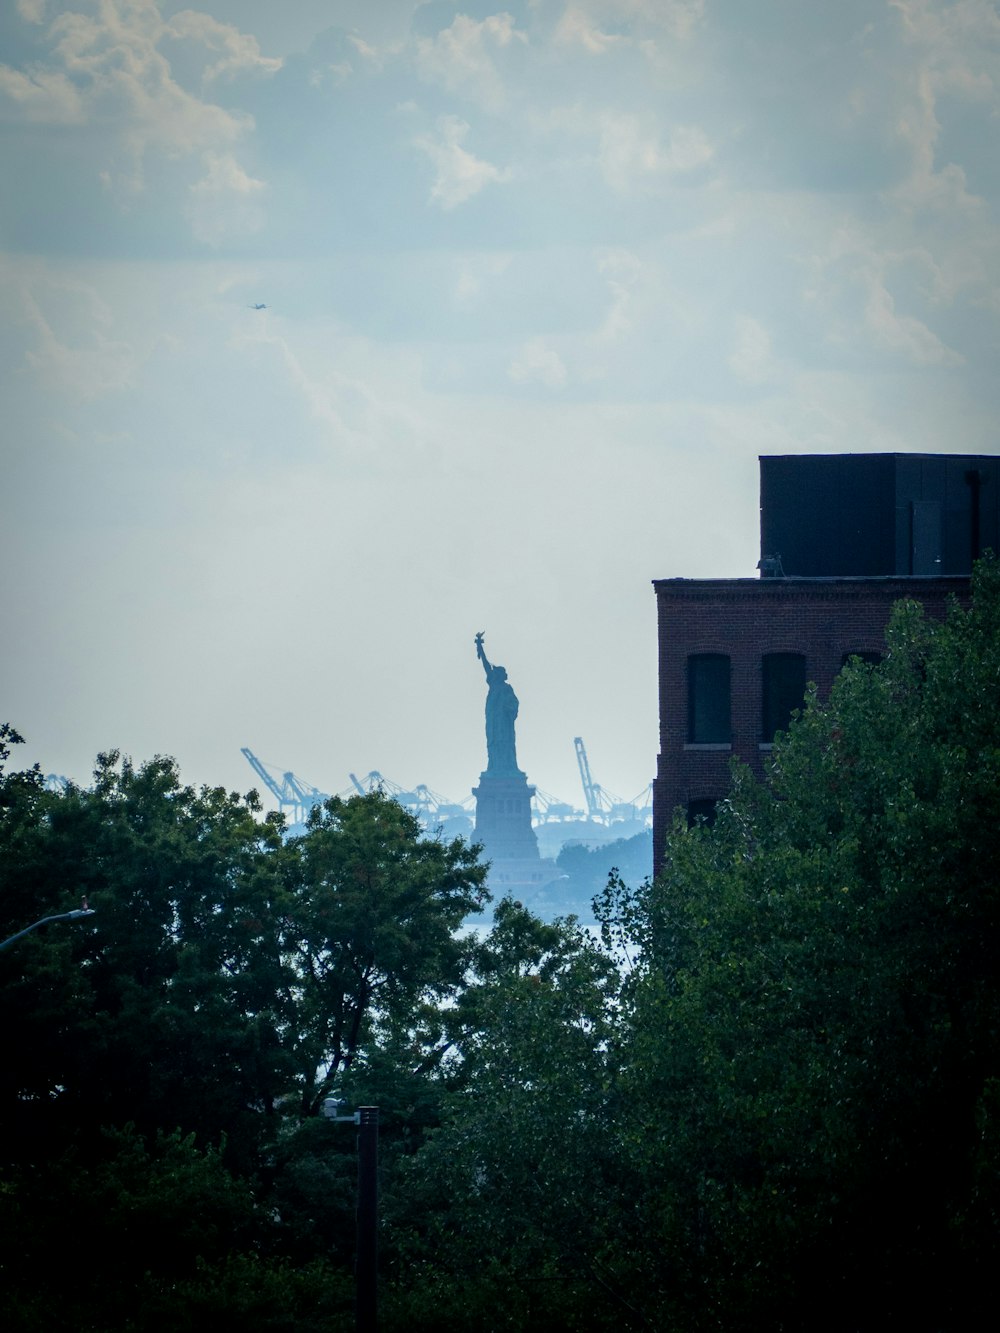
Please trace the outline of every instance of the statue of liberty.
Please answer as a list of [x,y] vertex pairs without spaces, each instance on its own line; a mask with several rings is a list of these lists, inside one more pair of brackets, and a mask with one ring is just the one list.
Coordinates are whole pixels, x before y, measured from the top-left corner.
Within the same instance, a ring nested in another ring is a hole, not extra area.
[[486,773],[498,777],[523,776],[517,766],[515,744],[515,722],[518,712],[518,699],[507,679],[505,667],[490,664],[484,650],[484,632],[479,632],[475,639],[478,658],[483,664],[488,686],[485,710],[488,763]]

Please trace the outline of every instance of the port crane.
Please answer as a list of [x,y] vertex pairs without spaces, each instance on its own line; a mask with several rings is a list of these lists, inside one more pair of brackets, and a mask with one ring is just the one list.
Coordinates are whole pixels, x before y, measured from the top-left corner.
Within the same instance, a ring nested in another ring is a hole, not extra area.
[[411,789],[407,789],[373,769],[360,780],[354,772],[349,773],[351,787],[338,794],[345,797],[354,794],[365,795],[377,790],[385,792],[421,821],[425,827],[431,828],[444,819],[468,816],[471,797],[466,805],[453,802],[424,784],[419,784]]
[[649,787],[631,801],[626,801],[593,781],[585,746],[582,737],[575,737],[574,743],[589,819],[607,824],[623,821],[646,821],[650,813],[650,806],[647,798]]
[[[649,786],[632,801],[625,801],[593,781],[583,740],[578,736],[574,741],[587,808],[582,811],[537,787],[532,802],[532,821],[534,825],[570,823],[586,819],[608,826],[621,823],[649,823],[651,812]],[[430,832],[452,820],[469,820],[474,814],[474,800],[470,794],[462,803],[454,802],[422,783],[408,789],[375,769],[360,777],[354,772],[349,772],[350,786],[334,794],[344,800],[378,791],[384,792],[415,817]],[[261,760],[246,746],[240,751],[293,825],[305,825],[312,809],[330,799],[329,794],[306,782],[290,771],[282,772]]]
[[305,782],[289,770],[283,773],[279,782],[269,770],[272,766],[266,765],[248,747],[241,747],[241,753],[277,800],[282,813],[290,812],[292,824],[305,824],[312,809],[330,799],[328,794]]

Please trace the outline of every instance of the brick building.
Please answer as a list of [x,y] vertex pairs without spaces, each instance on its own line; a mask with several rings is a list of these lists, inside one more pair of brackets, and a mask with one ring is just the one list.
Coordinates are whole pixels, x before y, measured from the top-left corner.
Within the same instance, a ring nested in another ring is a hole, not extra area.
[[850,655],[876,660],[884,651],[884,630],[893,604],[904,597],[917,597],[932,616],[944,615],[950,596],[967,597],[972,561],[986,548],[1000,549],[1000,457],[901,455],[844,455],[761,458],[761,578],[655,580],[658,622],[660,736],[654,794],[654,868],[659,870],[666,831],[675,807],[685,808],[689,818],[710,814],[729,786],[729,761],[735,754],[763,777],[775,733],[786,728],[792,711],[801,705],[807,682],[814,682],[823,696]]

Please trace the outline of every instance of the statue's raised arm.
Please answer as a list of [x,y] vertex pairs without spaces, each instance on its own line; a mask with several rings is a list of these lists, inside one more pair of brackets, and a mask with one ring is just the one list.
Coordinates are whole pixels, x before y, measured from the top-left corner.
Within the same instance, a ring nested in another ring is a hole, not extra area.
[[475,637],[475,641],[478,658],[483,664],[486,675],[488,680],[492,666],[487,657],[484,650],[484,632],[478,632]]

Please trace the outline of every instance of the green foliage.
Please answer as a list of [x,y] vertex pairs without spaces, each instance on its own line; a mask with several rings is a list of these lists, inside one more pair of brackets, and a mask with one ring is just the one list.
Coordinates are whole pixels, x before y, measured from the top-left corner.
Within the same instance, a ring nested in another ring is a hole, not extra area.
[[652,874],[652,831],[646,830],[627,838],[619,838],[592,848],[580,842],[569,842],[559,852],[557,862],[562,878],[545,890],[543,896],[546,907],[552,905],[563,914],[572,912],[590,919],[593,900],[602,894],[610,876],[629,886],[637,887]]
[[486,873],[474,850],[458,839],[449,843],[422,837],[419,823],[393,799],[378,791],[346,801],[334,798],[314,813],[308,833],[287,847],[287,908],[283,925],[283,948],[295,971],[297,1039],[293,1045],[302,1091],[302,1114],[314,1114],[322,1101],[348,1073],[366,1039],[381,1025],[389,1028],[430,994],[438,998],[452,994],[463,978],[467,951],[455,933],[466,916],[484,905]]
[[[887,636],[889,655],[880,667],[849,666],[824,704],[814,700],[775,748],[773,781],[763,788],[741,773],[712,830],[676,824],[668,841],[666,871],[656,884],[623,905],[639,936],[639,964],[628,985],[627,1090],[637,1115],[622,1141],[636,1179],[642,1178],[641,1230],[651,1241],[636,1258],[650,1309],[692,1328],[893,1327],[906,1318],[912,1289],[922,1291],[922,1327],[957,1327],[958,1311],[985,1301],[998,1218],[996,1138],[991,1129],[1000,1064],[1000,904],[995,866],[1000,862],[1000,758],[995,713],[1000,677],[1000,575],[992,562],[977,571],[972,611],[954,608],[944,624],[927,623],[913,603],[898,607]],[[858,1284],[867,1291],[864,1311],[856,1309]]]
[[[229,1299],[261,1328],[309,1327],[320,1309],[335,1314],[353,1258],[354,1137],[315,1115],[325,1091],[352,1076],[374,1101],[389,1091],[390,1133],[405,1125],[415,1079],[401,1076],[392,1059],[433,1046],[436,1010],[463,982],[469,945],[456,935],[465,914],[483,904],[485,871],[465,844],[425,840],[403,808],[381,795],[328,803],[304,837],[284,842],[280,819],[258,819],[256,798],[182,785],[173,761],[159,758],[138,767],[114,753],[99,757],[92,788],[48,793],[38,771],[0,774],[0,926],[5,936],[87,897],[95,916],[40,929],[0,955],[0,1019],[8,1036],[0,1074],[0,1214],[17,1262],[8,1270],[22,1327],[194,1327],[194,1315],[179,1316],[180,1303],[210,1312]],[[74,1233],[75,1296],[57,1307],[42,1278],[59,1219]],[[6,759],[18,735],[9,727],[0,732],[0,757]]]
[[225,1327],[242,1316],[256,1329],[283,1330],[338,1327],[350,1328],[351,1282],[314,1263],[297,1269],[256,1252],[265,1230],[249,1184],[233,1179],[217,1150],[199,1151],[191,1136],[158,1134],[149,1144],[131,1126],[102,1134],[86,1157],[79,1151],[53,1152],[49,1159],[5,1172],[0,1196],[0,1249],[5,1297],[5,1327],[16,1330],[92,1328],[172,1332],[203,1327],[205,1318],[221,1317]]
[[56,1124],[70,1123],[75,1134],[132,1120],[145,1132],[182,1127],[209,1143],[225,1132],[236,1155],[247,1149],[256,1108],[269,1106],[282,1089],[283,1056],[274,999],[280,966],[274,923],[275,876],[266,865],[280,842],[277,825],[259,823],[246,802],[219,789],[197,792],[180,784],[173,761],[158,759],[137,769],[112,753],[99,758],[93,788],[55,795],[18,779],[4,779],[5,817],[0,825],[3,925],[12,927],[50,912],[75,907],[84,894],[97,914],[85,923],[49,927],[0,955],[0,1014],[17,1039],[14,1056],[0,1072],[0,1115],[18,1136],[45,1138]]
[[627,883],[638,885],[651,876],[652,867],[652,833],[647,830],[627,838],[619,838],[595,847],[589,847],[582,843],[568,843],[561,850],[557,858],[557,866],[570,879],[566,889],[567,895],[586,903],[602,890],[609,874],[618,874]]
[[546,926],[509,898],[497,905],[494,927],[475,949],[473,976],[447,1017],[451,1044],[442,1072],[449,1088],[441,1123],[403,1174],[399,1200],[389,1217],[390,1237],[415,1281],[400,1315],[400,1326],[451,1328],[584,1327],[576,1322],[597,1300],[610,1328],[616,1318],[615,1301],[604,1292],[594,1272],[600,1261],[601,1200],[613,1190],[608,1117],[612,1088],[607,1056],[618,976],[608,960],[572,919]]

